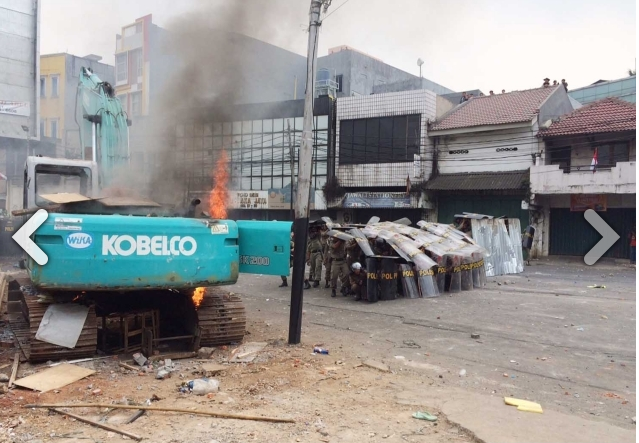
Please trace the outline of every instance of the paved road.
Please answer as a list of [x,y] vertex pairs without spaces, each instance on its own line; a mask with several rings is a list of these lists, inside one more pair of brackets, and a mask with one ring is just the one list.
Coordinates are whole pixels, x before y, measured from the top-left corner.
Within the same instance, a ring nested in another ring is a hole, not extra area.
[[[590,268],[579,261],[565,259],[534,262],[522,274],[490,278],[487,288],[431,299],[399,300],[367,304],[340,297],[332,299],[327,289],[305,290],[303,341],[323,336],[329,344],[351,349],[358,357],[382,359],[403,371],[412,371],[438,384],[500,397],[511,396],[538,401],[547,409],[634,430],[631,419],[635,415],[636,395],[636,270],[610,261]],[[270,322],[284,337],[288,322],[290,289],[280,289],[278,277],[243,275],[233,290],[244,296],[250,316]],[[605,289],[586,288],[591,284],[606,285]],[[480,340],[471,339],[470,333],[480,333]],[[466,369],[466,377],[458,376],[461,369]]]

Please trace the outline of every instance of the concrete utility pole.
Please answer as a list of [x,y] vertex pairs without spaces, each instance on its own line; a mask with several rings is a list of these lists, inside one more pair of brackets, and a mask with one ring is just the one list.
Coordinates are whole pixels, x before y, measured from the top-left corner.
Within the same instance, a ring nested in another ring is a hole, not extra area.
[[290,174],[290,180],[291,178],[290,187],[290,204],[291,220],[295,220],[295,216],[293,208],[294,192],[293,193],[294,185],[294,168],[295,152],[291,137],[290,120],[287,119],[287,135],[289,152]]
[[309,34],[307,56],[307,77],[306,84],[303,129],[299,157],[298,182],[295,196],[294,249],[289,328],[289,344],[299,344],[301,340],[301,333],[303,294],[303,286],[305,274],[306,251],[309,220],[309,205],[311,176],[312,172],[313,136],[313,118],[314,82],[316,69],[318,34],[320,23],[320,15],[322,6],[328,7],[330,0],[311,0],[310,11]]

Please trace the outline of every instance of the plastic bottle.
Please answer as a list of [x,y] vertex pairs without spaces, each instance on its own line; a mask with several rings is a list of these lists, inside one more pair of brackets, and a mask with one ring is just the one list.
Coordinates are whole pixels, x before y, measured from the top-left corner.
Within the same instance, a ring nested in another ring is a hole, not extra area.
[[318,347],[314,347],[313,353],[328,355],[329,353],[330,352],[326,349],[325,349]]
[[218,392],[219,388],[219,380],[203,378],[194,380],[188,382],[188,387],[193,394],[198,395],[205,395],[209,393]]

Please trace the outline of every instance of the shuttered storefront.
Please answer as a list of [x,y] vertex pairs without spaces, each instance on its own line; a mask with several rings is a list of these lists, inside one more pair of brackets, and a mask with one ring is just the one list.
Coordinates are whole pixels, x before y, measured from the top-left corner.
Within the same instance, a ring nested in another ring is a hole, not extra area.
[[[602,238],[597,232],[584,218],[584,212],[574,212],[567,208],[550,209],[549,255],[562,255],[583,256]],[[627,238],[629,231],[636,226],[636,208],[607,208],[609,210],[597,213],[622,237],[607,252],[603,257],[620,258],[629,258],[629,242]]]
[[521,209],[521,204],[524,196],[479,195],[466,195],[462,196],[448,195],[441,193],[438,197],[438,222],[448,224],[452,223],[455,214],[460,214],[464,212],[470,212],[495,216],[505,216],[509,218],[519,218],[522,228],[528,225],[529,218],[528,211]]

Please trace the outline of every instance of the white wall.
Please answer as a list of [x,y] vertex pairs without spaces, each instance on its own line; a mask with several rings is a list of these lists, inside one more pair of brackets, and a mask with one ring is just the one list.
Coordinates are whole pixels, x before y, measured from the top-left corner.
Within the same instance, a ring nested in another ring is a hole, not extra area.
[[567,174],[557,165],[532,166],[530,170],[531,192],[535,194],[636,194],[636,161],[630,162],[620,162],[609,170],[598,170],[594,173],[588,169],[590,161],[583,171],[573,171]]
[[[536,131],[536,124],[525,127],[519,127],[481,132],[473,132],[440,136],[437,148],[439,173],[444,174],[476,172],[491,172],[525,170],[529,168],[533,163],[531,154],[539,152],[542,143],[535,137]],[[436,132],[432,132],[431,137],[436,136]]]
[[0,101],[24,102],[29,104],[30,116],[19,116],[0,113],[0,137],[27,139],[22,126],[28,126],[31,139],[39,139],[39,79],[40,75],[39,60],[39,31],[40,27],[39,14],[40,1],[36,0],[0,0],[0,79]]
[[[414,183],[429,180],[432,170],[432,143],[427,134],[428,122],[434,120],[436,115],[436,94],[428,90],[417,90],[362,96],[337,98],[336,158],[336,174],[343,187],[374,187],[405,186],[407,177]],[[345,120],[380,117],[405,115],[416,114],[421,114],[420,131],[420,159],[414,162],[339,165],[339,158],[340,121]]]

